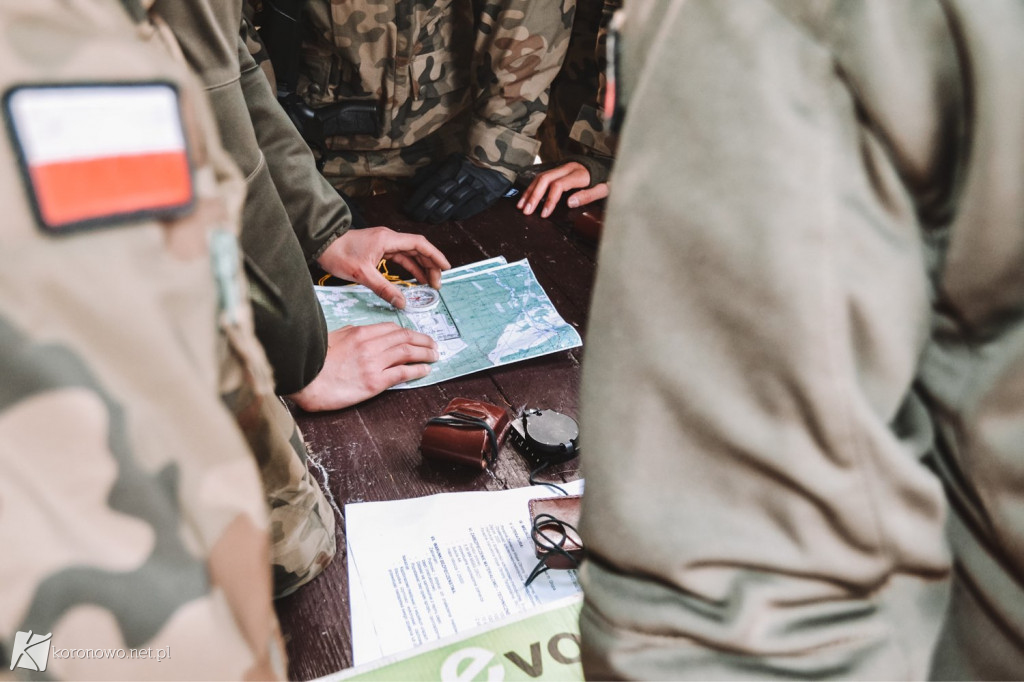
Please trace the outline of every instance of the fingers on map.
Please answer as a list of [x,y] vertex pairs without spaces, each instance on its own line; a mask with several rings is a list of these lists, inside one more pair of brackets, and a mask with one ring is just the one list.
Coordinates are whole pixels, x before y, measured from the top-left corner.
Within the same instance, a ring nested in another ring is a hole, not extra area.
[[582,343],[577,331],[563,320],[544,291],[526,260],[508,263],[501,256],[451,269],[442,274],[441,292],[424,285],[403,287],[407,306],[400,311],[363,286],[315,287],[329,331],[350,325],[364,325],[389,322],[429,335],[437,342],[439,357],[428,376],[392,387],[398,389],[429,385],[506,364],[578,347]]

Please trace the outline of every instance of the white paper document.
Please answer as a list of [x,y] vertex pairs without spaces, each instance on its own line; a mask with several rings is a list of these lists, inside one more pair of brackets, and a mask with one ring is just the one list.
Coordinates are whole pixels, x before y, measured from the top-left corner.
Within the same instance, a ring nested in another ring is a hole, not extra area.
[[[523,583],[537,562],[530,533],[528,500],[559,494],[543,485],[504,491],[452,493],[396,501],[347,504],[345,510],[354,666],[484,625],[489,624],[580,592],[576,570],[548,570],[527,587]],[[582,491],[582,480],[562,485],[571,495]]]

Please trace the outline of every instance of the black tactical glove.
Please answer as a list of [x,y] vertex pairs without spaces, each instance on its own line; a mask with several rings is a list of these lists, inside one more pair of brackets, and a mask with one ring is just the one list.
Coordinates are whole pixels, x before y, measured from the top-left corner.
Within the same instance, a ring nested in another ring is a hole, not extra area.
[[416,175],[417,186],[405,207],[406,212],[416,221],[438,223],[448,220],[459,220],[471,217],[491,205],[507,192],[512,183],[497,171],[477,166],[462,154],[454,154],[439,165],[432,166]]

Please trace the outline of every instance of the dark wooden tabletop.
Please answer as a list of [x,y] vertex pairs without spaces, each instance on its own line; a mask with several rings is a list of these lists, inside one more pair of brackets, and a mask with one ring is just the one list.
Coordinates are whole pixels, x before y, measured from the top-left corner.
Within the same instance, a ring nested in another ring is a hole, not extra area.
[[[525,407],[552,409],[577,417],[582,347],[425,387],[384,393],[355,407],[331,413],[310,414],[294,411],[311,453],[311,467],[336,506],[338,552],[332,564],[317,579],[276,604],[290,659],[289,674],[292,679],[308,680],[352,666],[352,654],[343,511],[345,503],[401,499],[447,492],[509,489],[528,485],[528,470],[522,457],[506,442],[492,471],[479,472],[423,461],[417,447],[426,419],[439,414],[452,397],[469,397],[505,406],[517,416]],[[369,225],[385,225],[399,231],[423,234],[444,252],[454,266],[503,255],[511,262],[527,257],[539,281],[563,318],[583,335],[595,269],[595,243],[576,235],[565,212],[556,212],[553,220],[523,216],[508,198],[470,220],[431,225],[412,222],[400,212],[398,197],[380,195],[358,202]],[[577,458],[551,473],[550,480],[570,481],[578,478]]]

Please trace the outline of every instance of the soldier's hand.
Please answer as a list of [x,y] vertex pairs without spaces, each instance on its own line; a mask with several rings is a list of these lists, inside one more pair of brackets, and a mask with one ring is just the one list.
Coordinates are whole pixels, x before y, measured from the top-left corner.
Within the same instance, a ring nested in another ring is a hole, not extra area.
[[317,260],[324,270],[338,277],[364,285],[397,308],[405,308],[405,299],[398,287],[387,281],[377,268],[381,258],[389,259],[408,270],[417,280],[436,289],[441,287],[441,272],[451,267],[444,255],[423,236],[396,232],[385,226],[350,230],[334,241]]
[[454,154],[441,164],[417,175],[417,186],[405,207],[407,213],[417,221],[434,223],[468,218],[490,206],[507,192],[512,183],[500,173],[494,170],[478,166],[462,154]]
[[427,335],[387,322],[364,326],[348,326],[329,333],[327,354],[323,368],[315,379],[301,391],[289,396],[298,406],[307,411],[323,411],[341,409],[366,400],[397,384],[426,376],[430,370],[429,364],[437,360],[439,356],[435,341]]
[[530,215],[542,204],[541,217],[549,217],[564,193],[576,189],[580,190],[569,196],[567,203],[571,209],[608,197],[608,184],[602,182],[590,188],[591,177],[588,169],[578,162],[570,162],[538,174],[533,180],[516,205],[525,215]]

